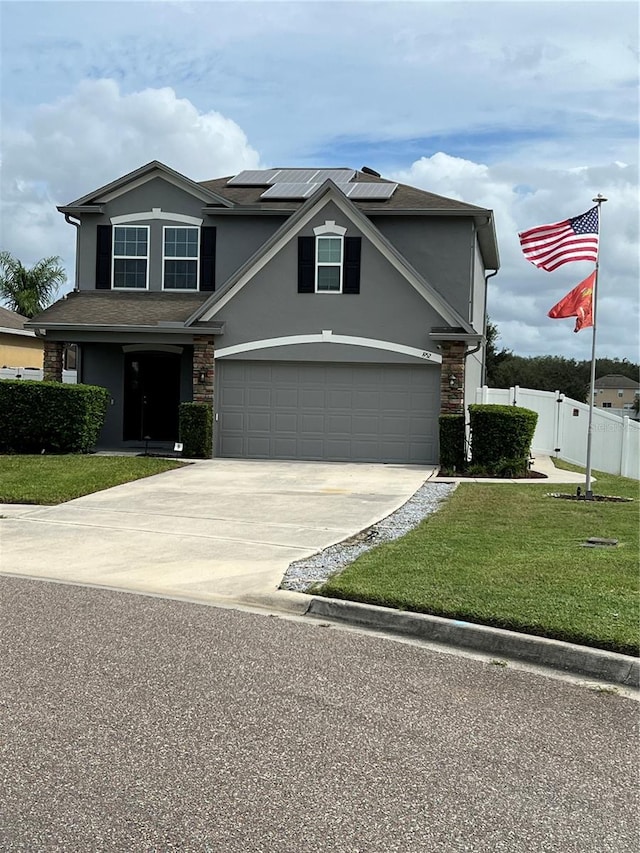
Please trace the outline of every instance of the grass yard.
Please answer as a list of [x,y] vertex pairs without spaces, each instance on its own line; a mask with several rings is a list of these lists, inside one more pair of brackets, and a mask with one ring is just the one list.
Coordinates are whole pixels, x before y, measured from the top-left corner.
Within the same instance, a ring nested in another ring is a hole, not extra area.
[[118,456],[72,455],[0,455],[0,503],[56,504],[118,485],[179,467],[184,463],[177,461],[148,457]]
[[[549,492],[575,494],[575,485],[461,484],[440,510],[403,538],[371,550],[313,592],[317,594],[460,619],[635,655],[639,644],[639,482],[595,472],[594,494],[634,498],[633,503],[569,501],[545,496]],[[581,543],[593,536],[619,539],[618,548],[581,548]],[[563,469],[581,470],[564,464]]]

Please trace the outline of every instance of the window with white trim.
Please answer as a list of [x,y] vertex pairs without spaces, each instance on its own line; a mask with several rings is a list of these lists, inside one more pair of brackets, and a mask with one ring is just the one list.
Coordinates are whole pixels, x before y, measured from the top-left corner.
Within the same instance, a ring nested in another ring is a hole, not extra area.
[[340,293],[342,289],[343,236],[334,235],[316,236],[316,292],[327,292]]
[[198,227],[183,227],[165,226],[163,236],[163,290],[198,290],[199,232]]
[[113,280],[112,285],[114,289],[148,289],[148,258],[149,230],[148,226],[115,226],[113,230]]

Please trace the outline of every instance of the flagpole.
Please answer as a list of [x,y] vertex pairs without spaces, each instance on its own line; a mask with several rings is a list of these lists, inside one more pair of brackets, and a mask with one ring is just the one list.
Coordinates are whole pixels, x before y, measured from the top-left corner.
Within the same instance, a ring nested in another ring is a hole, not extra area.
[[[588,434],[587,441],[585,500],[593,500],[593,492],[591,488],[591,482],[592,476],[591,461],[593,423],[593,416],[595,389],[596,357],[596,342],[597,302],[600,244],[600,238],[598,238],[598,246],[597,250],[593,291],[593,325],[590,388],[590,400],[588,420]],[[600,236],[601,216],[601,205],[608,200],[600,194],[592,200],[598,205],[598,233]]]

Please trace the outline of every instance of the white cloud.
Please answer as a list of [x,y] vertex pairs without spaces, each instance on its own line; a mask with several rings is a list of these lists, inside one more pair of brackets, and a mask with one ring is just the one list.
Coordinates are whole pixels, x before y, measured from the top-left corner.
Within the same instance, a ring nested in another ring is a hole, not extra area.
[[71,281],[74,261],[75,235],[56,208],[152,160],[156,159],[198,181],[259,166],[259,156],[236,123],[215,111],[201,113],[188,99],[178,98],[171,88],[151,89],[123,94],[114,80],[82,81],[69,95],[35,109],[25,127],[4,129],[2,245],[28,265],[49,254],[62,254]]
[[[524,260],[518,240],[518,231],[580,214],[594,205],[592,199],[600,192],[610,199],[603,205],[600,259],[597,352],[602,356],[638,358],[638,279],[639,275],[638,232],[639,200],[637,170],[622,163],[588,166],[581,170],[545,168],[530,170],[499,164],[488,166],[439,152],[431,157],[422,157],[407,168],[388,176],[432,192],[494,209],[502,266],[497,277],[490,279],[488,309],[501,334],[501,345],[523,355],[563,353],[579,359],[590,358],[591,333],[584,331],[573,337],[573,321],[550,320],[547,316],[548,309],[592,271],[592,265],[582,263],[566,264],[553,273],[542,272]],[[525,189],[518,184],[524,175],[530,183]]]

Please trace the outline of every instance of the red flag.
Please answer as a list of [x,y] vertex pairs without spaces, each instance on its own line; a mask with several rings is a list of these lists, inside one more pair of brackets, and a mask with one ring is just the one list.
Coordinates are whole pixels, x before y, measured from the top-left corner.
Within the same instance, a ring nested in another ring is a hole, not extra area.
[[577,318],[574,332],[593,325],[593,291],[595,284],[596,270],[571,291],[548,312],[549,317],[555,319],[575,316]]

